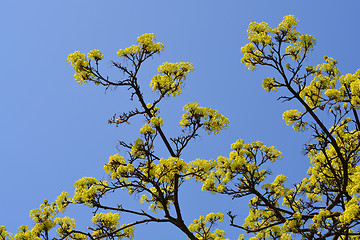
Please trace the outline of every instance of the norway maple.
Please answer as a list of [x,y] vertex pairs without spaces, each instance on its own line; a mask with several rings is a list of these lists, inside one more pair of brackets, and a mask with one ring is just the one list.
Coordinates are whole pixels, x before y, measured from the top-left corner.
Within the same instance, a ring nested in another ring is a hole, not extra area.
[[[112,61],[113,66],[119,69],[124,77],[119,81],[114,81],[102,73],[100,68],[103,55],[99,50],[92,50],[86,55],[77,51],[69,55],[67,60],[75,70],[74,78],[80,84],[92,82],[105,87],[124,86],[131,92],[131,97],[139,102],[139,107],[110,119],[109,123],[118,125],[128,123],[132,117],[144,118],[146,123],[140,129],[140,137],[129,143],[120,140],[120,145],[130,153],[125,156],[114,154],[103,167],[109,181],[100,181],[89,176],[76,181],[74,195],[63,191],[53,204],[46,201],[38,208],[29,212],[35,224],[32,228],[21,226],[14,238],[18,240],[35,239],[110,239],[133,238],[136,225],[152,222],[170,223],[177,227],[190,239],[217,240],[226,239],[225,232],[214,227],[214,223],[228,219],[234,231],[240,232],[239,240],[244,238],[243,233],[253,233],[252,239],[293,239],[300,235],[303,239],[359,239],[360,200],[359,194],[360,186],[359,148],[360,126],[358,111],[360,107],[360,69],[354,74],[340,75],[336,60],[324,56],[325,62],[316,66],[306,66],[305,61],[315,45],[315,37],[296,31],[298,20],[290,14],[274,29],[266,23],[251,22],[248,29],[249,43],[240,49],[244,56],[241,60],[251,71],[260,65],[275,69],[278,74],[264,79],[262,85],[267,92],[276,91],[280,88],[286,89],[287,94],[278,98],[284,101],[296,101],[302,105],[302,109],[292,109],[284,112],[283,119],[297,131],[311,131],[311,140],[304,145],[305,151],[312,163],[303,180],[289,189],[286,176],[278,174],[273,182],[266,180],[271,172],[263,166],[268,162],[274,162],[283,156],[274,146],[268,147],[261,142],[245,143],[240,139],[231,145],[232,150],[228,157],[220,156],[216,159],[182,159],[182,152],[200,132],[201,128],[209,134],[217,134],[229,125],[229,120],[214,109],[201,106],[197,103],[189,103],[184,106],[184,113],[180,120],[180,126],[184,128],[177,137],[168,138],[163,130],[164,123],[158,104],[166,97],[175,97],[182,93],[183,84],[194,69],[190,62],[164,63],[158,67],[159,74],[155,75],[148,84],[158,97],[149,103],[141,90],[145,82],[138,80],[138,73],[144,61],[164,50],[163,44],[156,41],[154,34],[144,34],[138,38],[137,44],[118,51],[120,62]],[[236,208],[226,214],[210,212],[207,216],[200,216],[191,223],[185,223],[179,199],[180,187],[190,178],[202,183],[202,190],[225,195],[235,199],[251,195],[249,215],[246,219],[236,219]],[[92,220],[93,224],[86,232],[76,229],[75,219],[56,216],[65,211],[69,204],[82,204],[96,210]],[[137,193],[140,197],[140,204],[145,204],[141,211],[126,208],[126,204],[121,202],[104,203],[103,197],[117,191],[126,191],[131,195]],[[139,219],[131,223],[121,219],[122,213],[133,214]],[[158,138],[164,145],[168,153],[155,151],[154,145]],[[2,225],[0,229],[0,239],[13,239]]]

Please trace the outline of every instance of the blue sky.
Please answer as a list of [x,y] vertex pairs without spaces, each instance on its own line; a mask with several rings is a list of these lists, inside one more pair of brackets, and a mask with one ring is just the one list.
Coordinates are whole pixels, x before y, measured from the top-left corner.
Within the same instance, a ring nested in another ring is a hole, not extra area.
[[[284,153],[284,158],[273,166],[273,173],[289,176],[289,182],[295,182],[305,177],[309,165],[307,157],[301,155],[301,147],[308,139],[307,134],[296,133],[280,118],[284,110],[295,108],[296,104],[282,104],[276,100],[277,94],[269,94],[261,89],[261,80],[274,74],[265,67],[250,72],[241,62],[240,48],[247,43],[246,29],[251,21],[268,22],[271,27],[275,27],[285,15],[294,14],[300,21],[298,30],[316,37],[317,44],[308,61],[308,65],[322,63],[324,54],[337,59],[341,73],[355,72],[359,67],[359,34],[358,1],[255,1],[216,1],[206,0],[162,1],[116,0],[10,1],[0,0],[0,18],[1,24],[0,57],[0,157],[1,163],[0,186],[0,226],[5,225],[9,231],[16,233],[19,226],[24,224],[32,226],[29,211],[39,206],[46,197],[51,202],[63,191],[73,192],[73,183],[84,176],[91,176],[101,179],[105,178],[103,167],[109,156],[118,153],[117,140],[134,141],[138,136],[142,121],[119,127],[106,124],[113,114],[131,110],[136,102],[131,103],[126,88],[106,91],[92,84],[78,85],[73,78],[74,71],[66,61],[67,55],[77,50],[86,53],[93,49],[100,49],[105,56],[102,66],[103,72],[114,78],[122,77],[111,67],[110,60],[117,60],[116,50],[135,44],[136,38],[144,33],[154,33],[158,41],[165,45],[165,52],[147,61],[141,73],[141,81],[147,97],[152,98],[148,85],[158,66],[163,62],[192,62],[196,70],[187,78],[183,96],[163,101],[161,108],[167,137],[173,136],[179,131],[178,123],[182,114],[182,106],[189,102],[198,102],[202,105],[216,109],[230,119],[231,124],[222,134],[215,136],[204,133],[188,148],[183,157],[187,162],[201,157],[207,159],[229,154],[230,144],[241,138],[248,142],[260,140],[269,146],[274,146]],[[247,216],[247,199],[232,201],[223,196],[217,197],[208,193],[201,193],[201,185],[189,182],[180,193],[186,224],[191,224],[192,220],[210,212],[233,210],[240,218]],[[185,239],[180,231],[166,224],[149,224],[138,228],[134,239]],[[92,210],[80,207],[70,209],[69,215],[78,220],[79,228],[88,225]],[[120,193],[115,200],[137,208],[138,200]],[[228,218],[218,227],[227,230],[227,238],[236,239],[241,232],[227,226]],[[121,220],[131,219],[124,216]]]

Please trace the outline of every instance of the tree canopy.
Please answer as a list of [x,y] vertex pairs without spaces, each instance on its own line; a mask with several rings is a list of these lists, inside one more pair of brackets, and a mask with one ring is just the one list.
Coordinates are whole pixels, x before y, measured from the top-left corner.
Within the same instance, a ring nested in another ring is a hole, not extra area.
[[[252,235],[251,239],[294,239],[300,237],[304,239],[359,239],[360,200],[359,196],[360,184],[359,151],[360,124],[358,114],[360,106],[360,69],[353,74],[341,75],[335,59],[324,56],[324,62],[316,66],[307,66],[305,61],[316,44],[315,37],[297,32],[298,19],[288,14],[277,27],[271,28],[266,22],[251,22],[248,27],[249,43],[241,48],[243,55],[241,62],[251,70],[263,65],[274,69],[277,73],[264,79],[261,86],[268,92],[275,92],[281,89],[278,99],[284,102],[297,102],[303,108],[287,110],[283,114],[284,121],[298,132],[308,131],[312,138],[304,144],[304,154],[308,156],[311,166],[302,182],[288,184],[286,175],[277,175],[274,181],[268,181],[271,174],[268,163],[282,159],[282,153],[273,146],[267,146],[259,141],[246,144],[242,138],[231,144],[231,151],[228,156],[220,156],[215,159],[182,159],[182,155],[187,146],[204,131],[209,134],[219,134],[231,122],[218,111],[194,102],[186,104],[183,108],[184,113],[179,121],[182,129],[176,137],[168,137],[162,126],[166,124],[161,117],[167,114],[160,111],[159,103],[164,99],[174,97],[182,93],[184,83],[194,68],[190,62],[164,63],[158,67],[158,73],[148,83],[156,98],[150,101],[143,95],[144,82],[138,78],[142,64],[164,50],[164,45],[156,41],[154,34],[145,34],[138,37],[137,44],[117,51],[120,60],[111,62],[121,73],[121,80],[114,80],[102,72],[101,62],[105,56],[98,50],[92,50],[86,55],[77,51],[68,56],[67,61],[75,70],[74,78],[79,84],[92,83],[106,88],[125,87],[131,94],[131,100],[138,102],[138,107],[109,119],[109,123],[117,126],[130,123],[133,118],[141,118],[145,124],[140,127],[140,137],[131,142],[119,141],[119,145],[128,151],[124,156],[117,154],[111,156],[103,168],[109,180],[98,180],[92,177],[84,177],[75,182],[73,195],[63,191],[54,202],[50,203],[45,199],[39,208],[31,211],[30,216],[34,222],[34,227],[21,226],[18,233],[13,236],[4,226],[0,226],[0,239],[30,240],[67,239],[112,239],[133,238],[135,226],[152,222],[169,223],[181,230],[188,239],[217,240],[228,239],[221,227],[227,221],[239,235],[239,240]],[[200,216],[191,223],[185,222],[179,198],[186,193],[180,191],[183,184],[192,179],[202,183],[202,190],[227,196],[235,201],[239,198],[250,196],[248,217],[240,219],[236,216],[237,208],[225,213],[221,212]],[[87,205],[94,213],[91,226],[85,231],[76,228],[76,221],[67,216],[61,217],[69,205]],[[105,197],[119,191],[127,191],[129,195],[139,196],[141,210],[129,209],[124,202],[108,202]],[[124,220],[123,213],[134,215],[135,221]],[[154,147],[161,144],[166,153]]]

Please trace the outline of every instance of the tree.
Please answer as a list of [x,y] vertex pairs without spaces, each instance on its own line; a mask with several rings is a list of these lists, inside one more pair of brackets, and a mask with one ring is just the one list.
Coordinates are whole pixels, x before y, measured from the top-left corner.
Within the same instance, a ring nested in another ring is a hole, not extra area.
[[[305,61],[315,45],[315,38],[296,31],[298,20],[290,14],[275,28],[271,29],[267,23],[251,22],[248,29],[249,43],[240,49],[244,55],[241,61],[252,71],[259,65],[268,66],[276,70],[279,77],[269,77],[263,80],[262,87],[269,92],[282,88],[284,94],[278,98],[283,101],[297,101],[304,109],[302,113],[295,109],[284,112],[283,119],[297,131],[309,131],[312,137],[304,146],[304,154],[310,158],[311,164],[307,177],[290,188],[285,175],[278,175],[272,182],[266,179],[272,173],[266,168],[268,162],[274,162],[282,157],[282,153],[273,147],[268,147],[259,141],[247,144],[241,139],[232,144],[229,157],[220,156],[216,159],[187,161],[181,159],[182,152],[199,133],[201,127],[209,134],[217,134],[229,124],[229,120],[217,111],[210,108],[202,107],[197,103],[186,103],[180,124],[183,128],[180,135],[174,138],[167,138],[163,130],[159,104],[164,98],[175,97],[180,94],[188,73],[193,71],[192,64],[187,62],[173,63],[166,62],[159,66],[157,75],[152,78],[150,86],[157,94],[155,100],[148,103],[144,97],[138,77],[139,71],[143,62],[164,50],[163,44],[156,42],[154,34],[145,34],[139,37],[136,45],[119,50],[118,55],[124,62],[112,62],[113,66],[119,69],[123,75],[123,80],[114,81],[100,72],[100,61],[104,58],[100,50],[91,50],[87,56],[77,51],[68,56],[68,61],[75,69],[75,80],[80,84],[91,82],[106,88],[125,86],[131,93],[131,99],[139,101],[139,107],[110,119],[109,123],[117,125],[128,123],[132,118],[143,117],[147,123],[140,128],[141,137],[130,144],[120,140],[120,146],[128,150],[127,156],[113,155],[104,167],[110,181],[100,181],[91,177],[84,177],[76,182],[73,198],[65,191],[51,204],[46,199],[40,207],[31,211],[30,215],[35,223],[34,227],[21,226],[14,239],[111,239],[132,238],[135,225],[152,222],[168,222],[180,229],[189,239],[225,239],[225,231],[214,228],[215,223],[224,219],[224,213],[210,213],[206,216],[201,216],[188,226],[184,221],[179,200],[179,190],[184,182],[190,179],[202,182],[202,190],[230,196],[233,200],[251,195],[249,215],[241,225],[232,210],[227,213],[230,225],[239,230],[239,240],[244,238],[243,232],[255,234],[252,239],[293,239],[299,235],[304,239],[359,239],[360,202],[359,131],[360,124],[357,111],[360,107],[360,69],[354,74],[340,75],[336,60],[324,56],[325,62],[316,66],[305,66]],[[94,209],[93,226],[86,232],[75,229],[75,220],[68,217],[56,217],[59,213],[64,212],[69,204],[82,204]],[[127,208],[125,203],[119,202],[108,204],[103,197],[121,189],[131,194],[139,194],[141,203],[149,206],[139,211]],[[137,217],[136,221],[119,226],[120,213],[129,213]],[[13,235],[0,226],[0,239],[11,239]],[[154,147],[161,141],[168,153],[158,152]],[[51,233],[56,228],[56,234]]]

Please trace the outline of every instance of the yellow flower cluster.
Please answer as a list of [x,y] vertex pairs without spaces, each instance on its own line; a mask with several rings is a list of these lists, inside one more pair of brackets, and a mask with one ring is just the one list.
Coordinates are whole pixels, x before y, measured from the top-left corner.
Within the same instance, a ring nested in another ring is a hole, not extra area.
[[153,117],[150,119],[150,124],[154,127],[159,127],[163,126],[163,120],[161,118]]
[[144,34],[138,37],[137,41],[138,45],[133,45],[127,48],[118,50],[117,54],[120,57],[132,55],[132,56],[139,53],[151,54],[155,53],[159,53],[160,51],[164,51],[164,47],[162,43],[156,43],[156,39],[153,33],[147,33],[149,34]]
[[155,75],[150,82],[150,86],[154,92],[156,90],[162,94],[166,94],[170,96],[175,96],[181,94],[182,92],[181,86],[183,82],[187,78],[187,74],[193,71],[194,69],[191,63],[187,62],[171,63],[166,62],[158,67],[158,71],[160,74]]
[[356,110],[360,109],[360,94],[359,89],[360,73],[360,69],[359,69],[354,73],[356,74],[346,74],[345,76],[341,76],[340,78],[340,82],[342,85],[339,90],[340,90],[343,95],[346,96],[346,89],[350,89],[351,91],[351,98],[346,98],[343,100],[348,100],[351,104],[351,108],[355,108]]
[[108,163],[104,165],[104,169],[106,173],[106,174],[110,174],[111,179],[119,179],[126,178],[127,175],[135,170],[134,166],[131,164],[127,164],[123,156],[118,155],[120,154],[116,154],[114,155],[109,157],[109,159]]
[[160,109],[159,108],[155,106],[156,107],[151,106],[153,105],[149,103],[145,106],[149,109],[150,109],[151,115],[155,117],[156,116],[160,113]]
[[[258,229],[260,224],[262,225],[260,226],[267,226],[274,222],[276,218],[275,218],[274,214],[271,209],[265,210],[260,209],[255,207],[258,201],[257,197],[252,198],[249,202],[250,209],[249,214],[245,220],[243,227],[251,229]],[[257,232],[256,236],[251,238],[252,239],[262,239],[271,238],[271,236],[276,236],[280,237],[284,232],[284,231],[280,226],[276,225],[274,227],[268,228],[264,228],[264,230],[260,231]]]
[[134,145],[133,145],[130,153],[132,154],[130,155],[136,156],[141,158],[145,158],[144,143],[142,139],[139,138],[135,141]]
[[354,168],[352,168],[351,174],[352,172],[351,179],[351,180],[348,186],[347,185],[347,190],[349,194],[356,196],[356,194],[360,192],[360,167],[359,165]]
[[249,36],[248,38],[250,42],[251,42],[255,44],[262,44],[264,47],[272,42],[272,37],[268,35],[271,30],[267,23],[263,22],[259,23],[255,22],[253,22],[249,24],[249,26],[247,32]]
[[104,193],[105,186],[109,185],[106,181],[102,182],[100,182],[94,178],[92,177],[84,177],[76,181],[74,185],[75,189],[74,197],[72,198],[72,202],[76,204],[80,204],[84,203],[86,205],[90,207],[92,207],[96,197],[100,196],[99,195]]
[[263,53],[258,50],[254,51],[255,49],[255,48],[254,44],[250,42],[251,43],[246,44],[245,46],[241,47],[241,51],[243,54],[244,55],[242,59],[241,58],[241,63],[243,63],[247,66],[249,70],[254,70],[256,65],[263,62],[262,57]]
[[119,49],[117,53],[119,57],[127,56],[130,55],[134,55],[138,53],[139,51],[139,46],[137,45],[133,45],[124,49]]
[[92,217],[92,221],[96,227],[96,228],[93,232],[92,236],[96,238],[102,236],[106,233],[110,233],[116,230],[119,224],[120,215],[117,213],[107,212],[109,213],[98,213],[94,216]]
[[[250,23],[247,32],[249,36],[249,43],[240,49],[244,56],[241,60],[250,70],[254,70],[256,65],[261,64],[268,59],[265,52],[267,46],[269,46],[268,51],[270,56],[274,54],[276,41],[282,41],[291,44],[286,49],[286,54],[292,57],[293,60],[298,61],[302,55],[300,55],[312,50],[316,43],[315,38],[309,35],[300,35],[300,32],[295,31],[298,21],[292,14],[284,17],[283,21],[279,24],[277,28],[271,29],[268,24],[263,22],[259,23],[255,22]],[[274,39],[270,34],[270,33],[276,35]],[[268,91],[268,87],[264,89]]]
[[299,32],[295,31],[296,27],[297,26],[299,21],[295,16],[291,15],[286,15],[288,16],[283,17],[283,21],[279,24],[277,28],[272,29],[272,32],[277,35],[280,36],[284,36],[286,41],[294,42],[296,41],[299,35]]
[[[159,194],[167,195],[171,195],[174,190],[174,183],[175,175],[179,175],[184,174],[187,170],[187,165],[184,160],[179,158],[173,157],[166,158],[168,159],[161,158],[158,165],[154,163],[148,164],[147,162],[146,166],[142,167],[141,168],[142,173],[148,178],[160,183],[164,185],[160,189],[160,191],[154,187],[150,188],[151,192],[150,194],[151,198],[150,200],[146,194],[141,195],[140,203],[151,203],[148,210],[155,212],[159,209],[165,209],[162,203],[158,201],[159,197],[158,198]],[[167,202],[167,207],[168,209],[173,202],[173,199],[170,198]]]
[[103,54],[98,50],[91,50],[88,54],[88,58],[89,58],[97,62],[98,62],[98,61],[103,59]]
[[305,34],[299,36],[299,40],[298,40],[297,44],[300,48],[302,53],[303,52],[304,53],[309,50],[312,51],[314,47],[316,44],[316,40],[313,36]]
[[148,183],[148,179],[154,179],[159,176],[156,175],[156,171],[158,167],[158,165],[154,162],[150,160],[147,160],[143,163],[145,164],[141,167],[140,168],[141,173],[147,178],[142,181],[144,184]]
[[353,108],[354,108],[359,111],[360,107],[360,69],[358,70],[357,70],[355,74],[349,74],[345,76],[346,82],[349,83],[350,83],[350,88],[352,96],[350,101]]
[[325,56],[324,58],[326,62],[322,64],[317,65],[316,67],[309,66],[305,69],[310,72],[315,76],[308,86],[303,87],[300,93],[300,95],[310,107],[319,107],[324,100],[322,98],[322,94],[325,94],[330,100],[341,101],[346,93],[345,88],[341,86],[339,90],[334,89],[336,84],[341,78],[339,76],[339,71],[336,66],[337,62],[333,59]]
[[188,229],[195,234],[196,239],[200,239],[225,240],[230,240],[227,238],[225,238],[225,233],[223,230],[215,229],[213,234],[211,231],[210,231],[215,222],[219,221],[222,222],[224,217],[223,213],[219,212],[221,213],[211,213],[206,216],[207,217],[201,216],[200,215],[199,219],[195,219],[192,224],[189,225]]
[[71,203],[71,199],[68,198],[69,193],[64,191],[64,192],[61,193],[56,199],[56,204],[57,206],[59,211],[64,212],[69,203]]
[[223,129],[229,125],[230,121],[216,110],[209,108],[202,107],[197,103],[187,103],[182,109],[186,112],[182,116],[180,123],[180,125],[184,127],[188,127],[194,124],[199,124],[203,119],[202,126],[209,134],[214,133],[212,134],[217,134]]
[[320,64],[316,67],[316,71],[317,71],[319,75],[323,72],[325,72],[330,76],[337,76],[339,73],[339,71],[337,67],[336,68],[337,63],[338,62],[334,59],[330,57],[324,56],[324,58],[326,62],[322,64]]
[[150,34],[144,34],[138,37],[137,41],[140,48],[146,52],[152,52],[156,53],[162,51],[164,51],[164,47],[162,43],[156,43],[156,39],[153,33],[148,33]]
[[301,117],[301,112],[297,110],[288,110],[283,113],[282,117],[286,122],[287,125],[293,125],[294,130],[299,131],[305,131],[307,128],[307,124],[306,122],[302,122]]
[[134,232],[135,228],[132,226],[128,226],[125,224],[124,224],[119,227],[123,229],[120,233],[120,237],[119,235],[118,239],[124,238],[133,239],[134,237]]
[[293,45],[289,45],[286,49],[286,53],[291,56],[293,60],[298,61],[300,57],[299,53],[302,51],[301,47],[299,45],[295,44]]
[[[195,161],[189,163],[188,172],[197,172],[195,180],[203,182],[202,190],[205,191],[217,192],[222,193],[228,188],[230,183],[235,179],[237,179],[237,191],[247,191],[250,183],[255,181],[259,183],[265,180],[266,176],[270,173],[266,170],[259,170],[259,167],[256,163],[256,159],[261,155],[264,161],[268,161],[273,162],[282,157],[282,153],[273,147],[268,147],[259,141],[248,144],[244,144],[243,140],[239,139],[230,146],[234,151],[230,152],[229,158],[218,156],[217,161],[211,160],[207,161],[198,159]],[[279,175],[277,181],[281,180]],[[280,184],[278,181],[273,184]]]
[[208,175],[211,169],[213,169],[216,165],[217,164],[215,160],[213,159],[207,160],[201,159],[197,159],[194,161],[192,161],[188,163],[188,168],[187,173],[189,174],[188,177],[188,178],[192,178],[190,177],[195,176],[195,179],[198,181],[205,181],[208,177]]
[[274,78],[270,77],[264,79],[262,85],[265,91],[266,90],[268,92],[272,91],[276,92],[277,91],[279,87],[278,86],[275,82]]
[[[64,199],[68,202],[67,193],[63,192],[58,198],[56,203],[50,203],[45,199],[43,204],[41,204],[39,208],[30,211],[30,216],[35,224],[31,230],[27,225],[23,225],[18,228],[18,233],[14,237],[15,240],[42,240],[42,236],[45,236],[52,229],[57,225],[59,226],[56,231],[59,237],[63,239],[69,239],[86,240],[87,238],[86,236],[80,233],[71,233],[74,229],[76,225],[75,220],[68,217],[59,218],[55,218],[56,215],[63,210],[64,207],[57,205],[58,201],[61,205],[62,203],[59,199]],[[0,235],[1,239],[8,240],[10,235],[6,232],[6,228],[0,227]]]
[[360,94],[360,80],[358,79],[354,81],[350,84],[350,87],[352,94],[359,96]]
[[269,183],[265,184],[261,187],[271,194],[278,198],[279,198],[286,195],[289,191],[290,190],[284,187],[284,183],[287,179],[287,177],[281,174],[277,176],[276,176],[275,180],[271,183]]
[[317,85],[315,81],[312,81],[309,86],[304,87],[300,93],[300,96],[305,99],[305,102],[311,107],[319,106],[321,102],[321,97],[320,99],[321,93],[320,94],[321,89],[316,86],[320,84],[318,84]]
[[330,211],[329,210],[321,209],[319,213],[315,215],[312,219],[313,222],[315,227],[318,228],[319,228],[321,224],[322,225],[325,219],[330,215]]
[[300,119],[301,113],[297,110],[288,110],[283,113],[283,119],[285,120],[287,125],[291,125],[292,124]]
[[[57,234],[61,237],[62,237],[66,238],[69,234],[69,233],[75,229],[76,224],[75,220],[70,218],[70,217],[65,216],[64,218],[57,218],[54,220],[57,225],[59,225],[59,227],[57,230]],[[85,237],[86,236],[82,237],[85,238]]]
[[[175,174],[179,174],[183,173],[187,171],[187,164],[183,161],[185,160],[175,157],[170,157],[166,159],[162,158],[159,160],[160,164],[156,166],[155,171],[155,175],[159,180],[159,182],[165,182],[170,180],[174,180]],[[164,174],[166,171],[166,175],[162,176],[163,172]]]
[[324,93],[325,95],[329,97],[329,99],[337,101],[340,101],[341,99],[341,92],[339,90],[335,89],[327,89]]
[[147,135],[153,134],[155,133],[155,129],[152,128],[149,124],[145,124],[140,130],[140,134]]
[[19,227],[18,231],[19,231],[14,237],[15,240],[41,240],[40,236],[45,232],[47,232],[51,229],[55,227],[56,223],[56,221],[54,221],[54,218],[58,212],[58,209],[55,203],[49,204],[47,200],[45,199],[43,204],[40,205],[40,208],[31,210],[30,212],[30,216],[36,225],[33,228],[29,230],[29,227],[24,225]]
[[[320,189],[320,183],[325,184],[330,187],[335,188],[337,187],[338,183],[335,179],[339,178],[338,173],[344,171],[344,167],[346,167],[349,175],[349,183],[347,187],[348,193],[355,196],[359,192],[360,186],[359,182],[360,176],[359,171],[360,167],[356,166],[358,160],[358,153],[355,151],[358,149],[360,133],[359,131],[348,131],[348,124],[352,119],[347,118],[339,124],[332,127],[329,131],[332,132],[336,140],[341,151],[345,155],[352,152],[354,153],[347,161],[347,166],[344,166],[337,153],[334,147],[330,144],[325,150],[325,152],[321,151],[318,152],[314,150],[309,153],[312,164],[307,173],[310,175],[309,182],[306,184],[307,190],[313,192],[308,198],[314,198],[314,193],[319,193]],[[316,197],[321,200],[321,196]],[[330,158],[332,162],[328,162]]]
[[[75,51],[75,52],[68,55],[67,60],[75,70],[74,79],[80,84],[82,84],[86,82],[86,80],[93,79],[94,77],[93,73],[91,71],[89,62],[84,54],[78,51]],[[98,50],[92,50],[94,51],[90,51],[89,56],[98,56],[98,54],[96,54]],[[100,52],[98,53],[102,55]]]
[[345,204],[345,211],[340,215],[339,220],[344,224],[349,224],[353,222],[354,220],[358,220],[360,216],[360,208],[359,203],[360,205],[360,199],[357,197],[353,197],[352,199]]
[[32,219],[36,224],[34,228],[32,229],[37,233],[38,233],[44,230],[49,230],[55,226],[55,222],[52,220],[57,213],[57,207],[55,203],[49,204],[47,200],[45,199],[43,204],[41,204],[39,209],[34,209],[30,211],[30,217],[32,217]]
[[11,237],[12,239],[13,234],[8,232],[7,231],[6,227],[4,226],[0,226],[0,238],[4,240],[10,240]]
[[[134,227],[132,226],[127,226],[126,224],[119,226],[120,215],[117,213],[107,212],[109,213],[98,213],[92,217],[92,221],[95,226],[93,230],[92,236],[97,239],[101,239],[109,234],[110,234],[114,237],[111,238],[118,239],[127,238],[132,239],[134,236]],[[120,232],[119,229],[123,229]]]
[[[150,160],[147,160],[136,167],[132,164],[127,164],[122,156],[116,154],[109,158],[109,162],[104,167],[107,174],[111,174],[111,179],[116,179],[117,184],[124,186],[121,188],[128,190],[129,194],[133,194],[134,190],[131,183],[131,178],[139,178],[140,189],[143,188],[148,189],[147,193],[142,195],[140,199],[140,203],[151,203],[149,209],[155,212],[159,209],[169,208],[173,202],[173,198],[169,197],[166,203],[164,207],[164,202],[160,201],[159,202],[160,196],[172,196],[174,189],[174,181],[175,177],[189,173],[188,166],[184,161],[185,160],[176,157],[162,158],[160,159],[158,164]],[[159,187],[149,186],[147,185],[151,182],[155,182],[159,184]]]
[[33,229],[29,230],[29,227],[25,225],[23,225],[18,228],[18,232],[14,237],[15,240],[42,240],[41,238],[37,236],[37,234],[36,230]]
[[[245,220],[243,227],[251,229],[257,230],[256,236],[249,239],[273,239],[271,238],[280,239],[294,239],[294,232],[297,232],[298,227],[305,224],[301,219],[301,214],[298,212],[293,214],[293,219],[288,219],[282,224],[278,224],[277,218],[272,210],[268,208],[265,210],[260,209],[257,205],[259,199],[256,197],[251,199],[249,203],[250,207],[250,211],[249,215]],[[262,229],[258,231],[257,229]]]

